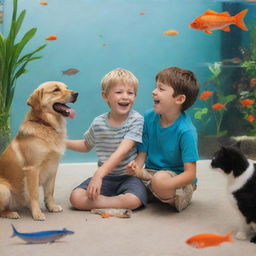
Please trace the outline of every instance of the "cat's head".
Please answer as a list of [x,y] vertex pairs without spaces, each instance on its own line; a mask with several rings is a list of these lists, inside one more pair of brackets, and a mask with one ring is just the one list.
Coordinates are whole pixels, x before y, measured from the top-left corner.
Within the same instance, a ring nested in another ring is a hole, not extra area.
[[226,174],[230,174],[232,172],[235,177],[239,176],[240,175],[246,170],[249,165],[249,163],[245,156],[237,147],[231,146],[221,146],[219,150],[215,152],[212,158],[211,165],[212,168],[217,169],[217,168],[221,170]]

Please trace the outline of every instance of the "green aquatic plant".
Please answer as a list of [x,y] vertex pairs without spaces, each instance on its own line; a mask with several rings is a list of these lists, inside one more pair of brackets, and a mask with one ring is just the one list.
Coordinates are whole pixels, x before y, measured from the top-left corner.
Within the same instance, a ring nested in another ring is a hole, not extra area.
[[256,24],[255,24],[251,26],[250,31],[250,40],[249,49],[242,48],[241,51],[244,57],[244,61],[241,64],[241,66],[245,68],[246,72],[250,79],[252,78],[256,78]]
[[[212,135],[222,136],[227,134],[227,130],[223,129],[222,125],[224,118],[225,113],[228,111],[227,105],[237,98],[236,94],[231,94],[225,95],[222,91],[222,82],[220,77],[221,73],[221,66],[219,62],[215,62],[215,63],[208,65],[209,71],[211,72],[211,76],[207,79],[205,83],[207,90],[203,91],[200,96],[200,99],[202,107],[200,108],[198,107],[194,108],[194,118],[199,124],[199,130],[203,131],[207,136],[209,132]],[[212,90],[208,90],[211,86]]]
[[256,105],[255,98],[256,92],[256,88],[255,86],[251,88],[251,90],[241,92],[240,95],[240,100],[238,106],[242,114],[248,125],[248,135],[255,136],[256,132]]
[[256,23],[250,27],[250,45],[246,48],[241,48],[241,52],[244,58],[244,62],[240,65],[245,68],[246,80],[250,82],[247,84],[247,88],[243,88],[243,89],[239,94],[239,101],[237,105],[243,117],[246,122],[246,132],[250,135],[255,136],[256,130],[256,105],[255,101],[256,89]]
[[3,138],[0,138],[0,142],[3,143],[3,139],[7,137],[7,143],[10,138],[10,117],[11,107],[13,100],[15,89],[16,84],[16,80],[23,74],[27,72],[26,67],[29,62],[42,58],[41,56],[35,56],[35,54],[44,48],[46,44],[42,45],[31,52],[26,54],[22,55],[23,49],[36,33],[37,29],[33,28],[27,31],[22,37],[20,41],[17,41],[16,38],[19,32],[23,22],[26,12],[24,9],[17,17],[17,0],[13,0],[13,8],[11,24],[9,30],[7,37],[4,37],[2,33],[0,33],[0,135]]

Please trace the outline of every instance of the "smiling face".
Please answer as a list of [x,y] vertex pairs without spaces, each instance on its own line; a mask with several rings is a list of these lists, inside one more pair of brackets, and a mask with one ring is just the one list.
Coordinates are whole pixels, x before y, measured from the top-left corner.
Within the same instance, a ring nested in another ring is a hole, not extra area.
[[152,95],[154,103],[154,111],[159,114],[161,115],[169,112],[173,110],[178,111],[176,110],[180,110],[183,103],[185,99],[185,95],[181,95],[173,96],[174,95],[174,91],[172,87],[170,85],[157,81],[156,84],[156,88],[152,91]]
[[125,117],[125,119],[128,115],[134,103],[136,97],[136,93],[134,84],[130,83],[125,83],[121,81],[120,81],[118,82],[117,82],[111,86],[108,92],[102,94],[103,98],[108,105],[109,105],[111,109],[111,113],[116,116]]
[[69,103],[73,103],[77,100],[78,93],[68,89],[67,85],[61,82],[55,81],[49,81],[51,82],[46,82],[40,85],[32,94],[28,99],[27,104],[35,111],[53,114],[54,115],[60,115],[64,117],[68,117],[73,118],[74,116],[74,111],[65,104]]

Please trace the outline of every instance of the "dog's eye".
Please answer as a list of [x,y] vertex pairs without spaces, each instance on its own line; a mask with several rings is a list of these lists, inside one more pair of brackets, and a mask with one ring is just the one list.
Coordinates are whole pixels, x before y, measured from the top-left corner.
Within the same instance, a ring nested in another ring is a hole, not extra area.
[[57,92],[61,90],[59,88],[55,88],[53,91],[53,92]]

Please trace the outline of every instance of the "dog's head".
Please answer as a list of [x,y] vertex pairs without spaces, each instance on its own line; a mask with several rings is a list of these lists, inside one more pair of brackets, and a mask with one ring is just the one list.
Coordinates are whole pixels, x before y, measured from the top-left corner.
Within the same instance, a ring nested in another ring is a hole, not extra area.
[[214,155],[211,162],[211,167],[215,169],[216,168],[217,168],[223,171],[224,173],[229,174],[232,172],[235,177],[239,176],[240,175],[246,170],[249,165],[248,161],[242,152],[237,148],[233,146],[221,146],[221,147]]
[[55,81],[50,81],[42,84],[37,88],[27,100],[27,104],[36,111],[42,111],[47,113],[51,113],[54,115],[61,115],[67,117],[74,118],[75,112],[65,104],[69,103],[73,103],[77,100],[78,93],[68,89],[67,85],[61,82]]

